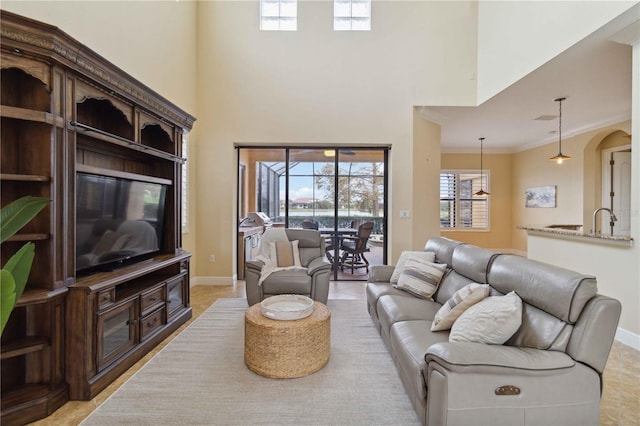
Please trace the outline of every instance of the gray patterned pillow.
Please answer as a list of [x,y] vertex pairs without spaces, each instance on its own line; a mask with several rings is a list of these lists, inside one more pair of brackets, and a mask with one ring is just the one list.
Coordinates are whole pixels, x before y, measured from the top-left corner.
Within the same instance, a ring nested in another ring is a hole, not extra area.
[[489,297],[470,307],[462,313],[452,326],[449,338],[449,342],[472,342],[502,345],[520,328],[522,321],[522,299],[513,291],[505,295]]
[[427,262],[435,262],[435,252],[417,251],[403,251],[399,258],[396,266],[389,281],[393,284],[396,284],[402,271],[404,270],[407,260],[412,259],[417,260],[421,260]]
[[471,283],[458,290],[437,312],[433,321],[431,328],[432,331],[440,331],[450,329],[456,320],[465,310],[489,296],[490,288],[488,284]]
[[414,259],[407,260],[404,268],[400,274],[398,282],[394,287],[408,292],[417,297],[428,299],[435,293],[442,278],[447,268],[447,264],[440,264]]

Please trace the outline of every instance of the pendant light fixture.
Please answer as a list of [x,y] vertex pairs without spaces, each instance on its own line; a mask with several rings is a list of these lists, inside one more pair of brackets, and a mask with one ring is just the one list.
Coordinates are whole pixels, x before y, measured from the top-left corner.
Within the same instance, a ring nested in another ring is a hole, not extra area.
[[480,159],[481,170],[480,177],[480,185],[481,187],[479,191],[474,194],[474,195],[479,196],[488,196],[491,194],[483,190],[484,186],[483,185],[483,178],[484,174],[483,173],[483,142],[485,138],[481,137],[482,138],[479,138],[481,146]]
[[562,153],[562,102],[567,98],[563,97],[553,100],[559,103],[559,114],[558,118],[559,122],[559,128],[558,132],[559,136],[558,142],[559,150],[558,154],[555,156],[550,158],[551,161],[557,162],[557,164],[561,164],[565,161],[571,159],[571,157],[567,156]]

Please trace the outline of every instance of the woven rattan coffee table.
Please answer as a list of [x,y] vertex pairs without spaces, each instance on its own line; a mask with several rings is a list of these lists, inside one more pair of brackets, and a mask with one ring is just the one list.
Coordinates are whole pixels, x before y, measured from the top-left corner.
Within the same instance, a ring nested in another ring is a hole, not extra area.
[[245,312],[245,339],[244,356],[247,367],[252,371],[260,375],[271,378],[294,378],[309,375],[319,370],[327,364],[330,354],[330,310],[323,304],[315,300],[313,313],[308,317],[297,320],[275,320],[264,317],[261,313],[260,303],[255,304]]

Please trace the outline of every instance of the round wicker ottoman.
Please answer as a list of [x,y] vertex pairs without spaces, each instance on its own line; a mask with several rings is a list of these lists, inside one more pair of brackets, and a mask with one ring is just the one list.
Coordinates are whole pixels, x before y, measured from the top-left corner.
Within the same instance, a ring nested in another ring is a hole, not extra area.
[[330,354],[330,310],[323,304],[315,300],[313,313],[308,317],[297,320],[275,320],[264,317],[261,313],[260,303],[255,304],[245,312],[245,337],[244,356],[247,367],[252,371],[263,376],[273,378],[294,378],[309,375],[319,370],[327,364]]

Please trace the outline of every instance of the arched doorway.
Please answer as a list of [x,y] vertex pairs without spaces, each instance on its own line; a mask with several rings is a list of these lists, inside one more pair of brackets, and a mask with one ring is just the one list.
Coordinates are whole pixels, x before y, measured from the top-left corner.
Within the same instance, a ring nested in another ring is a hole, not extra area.
[[[621,129],[601,134],[593,138],[585,148],[585,163],[584,168],[585,182],[591,181],[593,185],[585,185],[584,189],[585,211],[585,224],[591,224],[585,231],[617,235],[630,235],[631,166],[631,152],[630,135]],[[595,211],[600,208],[606,208],[611,210],[617,220],[612,220],[610,214],[602,214],[596,218],[595,230],[592,223]],[[590,175],[591,179],[586,178]]]

